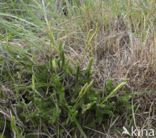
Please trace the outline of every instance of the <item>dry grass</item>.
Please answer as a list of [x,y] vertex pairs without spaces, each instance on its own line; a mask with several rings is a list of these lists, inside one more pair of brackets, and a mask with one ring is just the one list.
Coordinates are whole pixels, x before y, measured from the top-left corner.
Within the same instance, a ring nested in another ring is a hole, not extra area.
[[[133,10],[129,7],[131,12],[120,15],[120,12],[112,13],[111,9],[97,3],[90,10],[90,7],[82,7],[80,14],[76,18],[71,17],[69,21],[62,26],[65,30],[65,35],[63,35],[61,41],[67,46],[69,59],[76,64],[80,64],[84,69],[91,57],[94,59],[94,79],[98,87],[102,86],[106,81],[111,79],[116,83],[122,82],[124,80],[128,80],[127,88],[138,95],[135,99],[135,105],[138,105],[138,110],[134,111],[134,118],[131,122],[137,122],[136,126],[142,126],[142,128],[155,128],[155,114],[156,84],[156,36],[155,19],[156,15],[151,2],[149,7],[143,11],[139,9],[140,1],[133,1],[132,5],[135,7]],[[111,129],[110,128],[111,132],[105,129],[105,134],[107,134],[107,137],[121,137],[121,134]],[[118,120],[113,127],[114,128],[122,127],[122,120],[118,119]],[[129,120],[124,124],[128,125]]]
[[[146,15],[147,20],[143,20],[143,11],[135,10],[129,16],[127,15],[124,16],[111,13],[110,9],[105,7],[107,9],[101,9],[102,6],[98,3],[93,5],[95,7],[82,7],[80,14],[77,18],[71,17],[67,22],[62,25],[62,31],[65,33],[61,33],[59,40],[64,43],[67,48],[69,52],[69,58],[74,61],[78,60],[82,66],[85,66],[92,55],[94,59],[94,78],[100,86],[102,84],[108,79],[112,79],[117,82],[121,82],[123,80],[129,80],[128,86],[134,90],[142,90],[147,88],[156,89],[156,54],[155,56],[156,48],[156,37],[154,32],[155,28],[152,23],[153,17],[155,15],[150,8],[146,11],[151,10],[152,14]],[[137,18],[132,14],[139,14],[139,11],[142,15]],[[133,3],[136,7],[140,5],[139,1]],[[142,21],[145,21],[144,26]],[[134,25],[135,22],[139,23]],[[149,18],[152,21],[148,21]]]
[[[26,21],[29,20],[29,15],[24,21],[17,17],[16,20],[10,20],[2,19],[6,22],[2,23],[2,33],[7,35],[7,31],[11,32],[12,37],[18,36],[18,39],[2,40],[0,42],[0,46],[7,46],[13,50],[13,54],[17,54],[13,47],[19,51],[19,55],[21,59],[17,59],[17,64],[15,58],[10,57],[9,66],[6,66],[7,56],[2,52],[0,59],[5,59],[0,67],[3,72],[4,72],[3,64],[9,72],[7,77],[4,77],[5,83],[0,86],[3,97],[0,101],[0,113],[4,116],[6,120],[12,122],[11,118],[15,115],[17,127],[24,129],[27,126],[26,130],[32,131],[29,127],[34,127],[34,135],[49,137],[66,135],[67,137],[71,137],[74,135],[79,135],[81,128],[77,128],[77,126],[71,125],[74,122],[69,122],[69,117],[65,122],[67,125],[58,124],[59,120],[56,126],[45,126],[44,121],[40,124],[44,129],[32,125],[34,120],[26,120],[31,124],[22,124],[22,122],[19,118],[21,112],[17,110],[21,108],[16,107],[15,102],[21,106],[21,99],[24,100],[23,96],[27,91],[29,92],[28,97],[31,96],[34,87],[33,76],[37,76],[39,81],[41,76],[43,79],[38,85],[36,89],[40,92],[40,85],[46,80],[44,73],[48,76],[51,65],[57,67],[57,61],[59,61],[59,55],[60,53],[56,47],[62,44],[65,51],[65,56],[69,64],[76,70],[75,66],[79,65],[82,72],[87,68],[89,61],[93,60],[92,72],[93,74],[92,78],[94,81],[94,89],[99,90],[101,98],[104,98],[105,94],[103,88],[108,80],[113,80],[113,84],[119,84],[124,81],[127,80],[126,88],[121,89],[108,103],[117,98],[128,91],[135,95],[135,97],[132,101],[131,106],[131,113],[126,112],[118,116],[106,119],[106,123],[110,126],[104,124],[95,129],[96,125],[91,128],[83,125],[83,127],[91,137],[109,137],[116,138],[121,137],[122,127],[123,125],[128,126],[134,125],[143,127],[155,128],[156,117],[155,113],[156,93],[156,30],[156,19],[155,0],[144,2],[140,0],[135,1],[133,0],[123,1],[119,0],[111,1],[103,1],[99,0],[90,2],[91,0],[86,1],[86,4],[83,4],[79,7],[67,7],[70,12],[66,17],[62,14],[51,15],[51,8],[45,1],[45,3],[34,0],[43,13],[34,10],[34,15],[31,20],[37,23],[36,18],[36,13],[43,18],[39,21],[41,21],[35,29]],[[63,80],[64,90],[67,86],[67,103],[72,104],[75,95],[70,94],[70,84],[72,88],[73,76],[68,78],[65,73]],[[12,62],[15,62],[19,68],[21,74],[16,75],[14,72]],[[49,84],[45,82],[45,88],[43,85],[43,91],[45,90],[50,93],[53,90],[49,88]],[[78,113],[80,119],[79,122],[85,122],[85,118],[79,111]],[[61,106],[56,101],[60,99],[56,96],[53,103],[57,107]],[[20,85],[22,85],[27,88],[20,91]],[[26,67],[31,63],[33,62],[32,69]],[[14,94],[19,91],[21,92],[19,97]],[[29,110],[21,109],[29,115]],[[66,118],[67,115],[59,117],[59,119]],[[64,70],[54,75],[61,75]],[[35,105],[34,109],[31,108],[32,112],[36,108],[40,108]],[[40,113],[41,114],[45,111],[44,106]],[[59,83],[58,87],[59,91],[62,90]],[[7,80],[11,76],[14,80]],[[37,72],[33,71],[34,67],[36,67]],[[72,68],[66,69],[67,73]],[[63,132],[59,134],[59,130],[63,130]],[[8,29],[3,31],[3,27]],[[83,77],[80,81],[84,82]],[[18,24],[16,21],[22,21]],[[74,90],[79,93],[78,89]],[[67,65],[63,65],[65,69]],[[52,102],[51,98],[48,102]],[[61,60],[58,64],[61,64]],[[37,74],[41,72],[41,75]]]

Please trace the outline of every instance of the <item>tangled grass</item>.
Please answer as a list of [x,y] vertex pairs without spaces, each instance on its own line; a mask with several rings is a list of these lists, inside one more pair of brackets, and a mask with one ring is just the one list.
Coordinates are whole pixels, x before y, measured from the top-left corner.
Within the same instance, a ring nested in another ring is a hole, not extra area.
[[80,5],[75,4],[65,3],[67,14],[64,16],[63,9],[58,12],[55,5],[55,1],[35,0],[29,2],[24,0],[17,1],[15,0],[7,0],[0,2],[0,96],[0,133],[2,138],[19,137],[37,137],[41,138],[62,137],[122,137],[122,126],[128,127],[132,126],[144,128],[144,127],[155,128],[155,112],[156,68],[156,37],[155,33],[156,29],[156,5],[154,0],[146,1],[137,0],[137,1],[130,0],[126,1],[122,0],[107,1],[103,0],[87,0]]

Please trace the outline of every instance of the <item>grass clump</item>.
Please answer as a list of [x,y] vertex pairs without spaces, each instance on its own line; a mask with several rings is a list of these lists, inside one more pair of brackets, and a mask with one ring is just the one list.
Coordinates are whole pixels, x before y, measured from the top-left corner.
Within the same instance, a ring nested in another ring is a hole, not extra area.
[[[89,127],[98,127],[107,120],[105,119],[110,117],[114,118],[123,112],[123,109],[127,110],[127,106],[129,105],[129,101],[131,97],[129,92],[121,95],[117,97],[117,91],[123,87],[127,83],[122,83],[117,87],[113,85],[112,81],[107,82],[107,86],[105,90],[96,87],[92,78],[92,71],[91,67],[92,59],[86,69],[82,69],[78,66],[73,65],[67,60],[62,46],[59,47],[58,52],[56,57],[49,57],[41,64],[31,60],[33,59],[23,50],[21,55],[19,51],[15,51],[8,46],[3,46],[3,52],[6,51],[7,53],[6,55],[2,55],[1,63],[4,67],[1,67],[1,83],[2,81],[1,90],[1,99],[5,101],[8,100],[8,102],[3,105],[11,104],[10,107],[7,107],[8,113],[7,124],[12,123],[9,119],[18,117],[14,125],[14,130],[12,127],[8,128],[17,135],[20,131],[20,135],[26,136],[38,131],[45,133],[51,137],[49,134],[62,137],[66,135],[66,131],[70,131],[72,137],[76,132],[77,136],[79,133],[85,138],[87,134],[84,130],[84,126]],[[102,96],[102,92],[107,93]],[[7,110],[2,107],[3,111]],[[16,132],[18,129],[18,133]]]
[[156,40],[155,31],[155,4],[154,0],[148,1],[129,1],[119,0],[109,1],[99,0],[95,1],[91,0],[80,1],[76,1],[71,2],[66,0],[63,4],[57,5],[54,0],[34,0],[30,1],[22,0],[7,0],[0,3],[0,100],[0,137],[4,138],[17,137],[39,137],[43,138],[60,137],[104,137],[108,136],[117,137],[122,137],[122,126],[131,127],[131,126],[140,127],[148,126],[155,128],[154,120],[155,112],[155,75],[156,77],[155,64],[156,59],[155,52],[156,51],[155,44]]

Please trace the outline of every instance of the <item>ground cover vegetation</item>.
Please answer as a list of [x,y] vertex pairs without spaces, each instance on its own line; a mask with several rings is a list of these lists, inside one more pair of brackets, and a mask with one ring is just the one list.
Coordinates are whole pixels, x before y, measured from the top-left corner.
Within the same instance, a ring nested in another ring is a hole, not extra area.
[[0,3],[0,138],[25,138],[30,137],[35,138],[39,138],[88,137],[97,137],[101,138],[110,137],[115,138],[124,137],[122,134],[123,126],[130,128],[131,126],[143,128],[156,128],[156,116],[155,112],[156,96],[156,8],[156,0],[86,0],[82,1],[76,0],[70,1],[66,0],[60,5],[54,0],[1,0]]

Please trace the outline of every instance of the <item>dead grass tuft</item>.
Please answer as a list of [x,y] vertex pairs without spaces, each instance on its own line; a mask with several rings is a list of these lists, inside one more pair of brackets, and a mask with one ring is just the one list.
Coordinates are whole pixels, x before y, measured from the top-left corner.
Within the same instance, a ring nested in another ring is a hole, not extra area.
[[[155,40],[155,36],[153,32],[143,33],[147,36],[143,38],[136,33],[132,27],[135,27],[128,23],[130,23],[131,18],[127,18],[120,16],[113,16],[107,17],[107,22],[102,20],[98,17],[95,16],[95,20],[93,20],[95,14],[96,15],[96,11],[91,11],[88,9],[87,13],[72,21],[70,19],[71,25],[70,23],[64,24],[64,28],[65,32],[70,32],[65,35],[61,41],[67,46],[69,59],[73,60],[74,63],[80,63],[83,68],[88,62],[90,58],[92,52],[94,53],[93,58],[94,56],[94,78],[97,82],[98,85],[104,84],[107,79],[111,79],[117,82],[121,82],[123,80],[129,80],[129,86],[134,90],[139,90],[147,88],[156,88],[156,65],[155,67],[156,60],[155,51],[156,53]],[[96,34],[90,42],[90,46],[88,46],[88,36],[93,34],[95,32]],[[84,22],[81,24],[80,20]],[[86,19],[83,19],[85,15]]]

